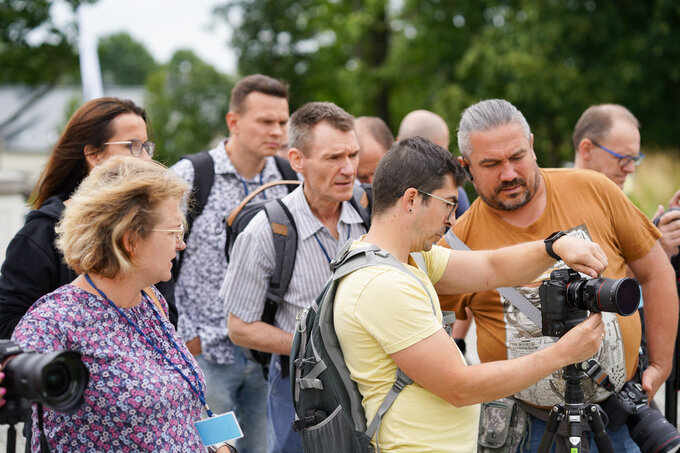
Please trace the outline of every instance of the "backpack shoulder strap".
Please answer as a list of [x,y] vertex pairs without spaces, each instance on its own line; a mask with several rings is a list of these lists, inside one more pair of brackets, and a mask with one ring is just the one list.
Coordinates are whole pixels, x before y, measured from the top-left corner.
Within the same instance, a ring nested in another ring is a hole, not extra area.
[[194,168],[194,176],[192,189],[193,201],[187,213],[187,229],[186,236],[188,236],[195,220],[202,212],[207,202],[212,187],[214,182],[214,162],[208,151],[201,151],[201,152],[189,155],[183,157],[191,162]]
[[349,202],[354,209],[358,212],[367,231],[370,227],[372,206],[372,186],[369,184],[362,184],[360,185],[354,185],[353,195]]
[[280,198],[265,203],[264,209],[269,221],[272,231],[275,253],[275,264],[273,273],[270,277],[266,298],[275,304],[267,304],[265,311],[273,309],[273,313],[263,314],[263,321],[266,314],[272,323],[279,303],[281,303],[288,289],[295,264],[297,248],[297,229],[292,215]]
[[[288,160],[279,156],[275,155],[274,157],[277,168],[279,172],[284,180],[298,180],[298,176],[296,172],[292,168]],[[289,186],[288,189],[289,193],[294,190],[294,186]]]

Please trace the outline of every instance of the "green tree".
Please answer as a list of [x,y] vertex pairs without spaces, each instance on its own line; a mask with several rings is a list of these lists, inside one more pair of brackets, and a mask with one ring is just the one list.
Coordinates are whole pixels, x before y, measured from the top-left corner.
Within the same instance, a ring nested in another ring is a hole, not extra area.
[[100,65],[104,82],[109,84],[130,85],[143,85],[147,78],[157,67],[157,63],[144,45],[137,41],[127,33],[117,33],[100,39],[98,46]]
[[229,94],[233,86],[233,81],[228,77],[220,73],[189,50],[176,51],[169,63],[160,67],[157,71],[150,75],[146,83],[147,95],[145,105],[151,122],[152,138],[157,146],[157,160],[171,165],[184,155],[207,149],[217,138],[226,136],[225,116],[228,111]]
[[[33,85],[45,83],[51,85],[67,77],[78,77],[78,62],[74,44],[76,33],[75,23],[69,23],[62,29],[54,24],[50,15],[50,9],[55,0],[0,0],[0,59],[3,67],[0,73],[0,83],[19,83]],[[75,10],[82,3],[93,3],[97,0],[65,0]]]

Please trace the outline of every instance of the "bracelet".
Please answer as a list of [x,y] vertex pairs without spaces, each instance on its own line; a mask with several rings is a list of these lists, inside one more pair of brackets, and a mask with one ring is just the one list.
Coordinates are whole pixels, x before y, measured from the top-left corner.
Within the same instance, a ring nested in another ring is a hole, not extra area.
[[554,252],[553,247],[555,241],[567,234],[563,231],[558,231],[553,233],[547,238],[544,241],[546,252],[549,256],[557,260],[558,261],[562,261],[561,257]]

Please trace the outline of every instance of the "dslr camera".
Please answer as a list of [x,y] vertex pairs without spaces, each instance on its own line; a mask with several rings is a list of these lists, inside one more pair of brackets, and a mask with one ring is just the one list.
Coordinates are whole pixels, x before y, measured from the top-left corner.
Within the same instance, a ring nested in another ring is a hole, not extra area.
[[639,305],[640,297],[640,288],[636,280],[631,278],[614,279],[604,278],[581,278],[579,273],[571,269],[561,269],[551,272],[550,279],[543,281],[539,289],[539,294],[541,302],[542,326],[542,332],[544,336],[561,337],[572,328],[587,318],[588,312],[611,312],[626,316],[633,314]]
[[609,418],[608,429],[616,431],[625,423],[629,430],[631,437],[640,448],[642,453],[666,453],[677,452],[680,448],[680,434],[672,424],[668,422],[660,412],[648,406],[648,397],[638,382],[628,381],[620,391],[612,395],[604,402],[603,407]]
[[13,424],[27,419],[30,407],[25,400],[34,401],[56,411],[67,412],[77,409],[84,402],[84,393],[89,381],[89,372],[82,362],[80,353],[71,351],[44,353],[38,353],[34,351],[24,351],[15,343],[9,340],[0,340],[0,361],[5,377],[0,386],[4,386],[7,391],[5,397],[7,403],[0,410],[0,423],[7,424]]

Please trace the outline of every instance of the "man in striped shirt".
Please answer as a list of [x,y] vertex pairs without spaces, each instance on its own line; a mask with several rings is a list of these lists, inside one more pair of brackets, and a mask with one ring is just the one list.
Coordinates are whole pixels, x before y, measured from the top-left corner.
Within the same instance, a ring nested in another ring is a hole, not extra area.
[[302,452],[300,438],[292,429],[294,414],[288,370],[281,366],[281,356],[289,356],[296,317],[299,311],[310,306],[330,275],[329,264],[336,253],[348,239],[357,238],[366,233],[361,217],[348,202],[352,196],[359,155],[359,149],[352,116],[332,103],[313,102],[304,105],[291,116],[289,127],[289,158],[292,168],[304,176],[304,184],[282,200],[293,216],[298,236],[297,254],[290,284],[283,303],[279,304],[273,326],[261,321],[270,277],[274,271],[275,253],[271,227],[264,212],[258,213],[235,242],[229,267],[221,291],[229,317],[228,324],[229,336],[235,344],[273,354],[269,370],[268,422],[267,452]]

